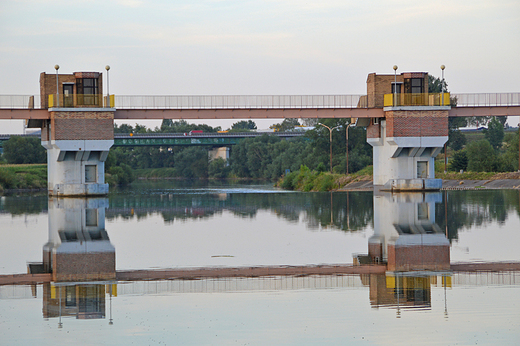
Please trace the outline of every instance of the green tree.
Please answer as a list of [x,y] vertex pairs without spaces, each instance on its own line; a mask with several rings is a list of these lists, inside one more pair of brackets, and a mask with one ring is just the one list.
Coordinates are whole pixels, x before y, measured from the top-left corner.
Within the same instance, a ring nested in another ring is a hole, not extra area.
[[468,170],[476,172],[492,172],[495,170],[496,158],[496,153],[491,145],[488,140],[484,139],[478,141],[472,142],[467,146]]
[[466,150],[460,150],[455,152],[450,162],[450,169],[454,171],[467,170],[468,164],[468,160]]
[[483,130],[485,137],[491,145],[495,150],[499,150],[502,146],[503,141],[504,137],[504,128],[502,123],[495,117],[488,123],[488,128]]
[[256,130],[257,128],[257,126],[255,122],[251,120],[245,121],[246,120],[242,120],[237,122],[232,125],[231,130],[236,131],[243,131]]
[[3,156],[8,163],[13,164],[23,164],[46,163],[47,161],[46,149],[42,146],[39,138],[33,137],[12,136],[9,140],[4,143],[4,151]]
[[290,118],[285,118],[282,123],[274,124],[270,126],[270,128],[276,130],[274,131],[282,132],[294,129],[296,126],[300,126],[298,119]]

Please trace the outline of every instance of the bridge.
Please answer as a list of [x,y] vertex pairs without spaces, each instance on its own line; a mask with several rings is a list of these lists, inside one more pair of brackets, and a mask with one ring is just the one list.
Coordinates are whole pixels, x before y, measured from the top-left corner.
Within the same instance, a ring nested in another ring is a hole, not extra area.
[[[520,116],[520,93],[470,94],[428,93],[428,72],[407,72],[397,75],[369,74],[366,82],[367,92],[362,95],[342,95],[182,96],[124,96],[103,94],[102,74],[98,72],[75,72],[71,74],[40,74],[40,96],[0,96],[0,119],[27,119],[29,127],[42,128],[42,144],[48,151],[48,194],[59,196],[102,195],[108,194],[108,185],[104,183],[104,164],[110,148],[118,140],[113,133],[114,119],[251,119],[274,118],[343,118],[356,119],[355,125],[367,128],[367,142],[373,147],[374,167],[374,186],[395,191],[412,190],[440,190],[443,181],[435,179],[434,160],[448,140],[448,117],[500,116]],[[183,139],[170,138],[174,143]],[[126,139],[128,144],[135,139]],[[345,129],[348,138],[348,125]]]
[[[134,146],[208,146],[217,147],[237,145],[242,139],[259,137],[265,134],[279,137],[285,139],[303,137],[305,133],[302,131],[296,131],[292,132],[237,132],[219,133],[215,132],[207,133],[196,133],[192,134],[186,133],[144,133],[132,134],[114,133],[114,146],[121,146],[125,147]],[[2,153],[4,143],[13,136],[18,136],[32,138],[37,138],[41,139],[41,135],[39,134],[14,135],[6,134],[0,134],[0,153]]]

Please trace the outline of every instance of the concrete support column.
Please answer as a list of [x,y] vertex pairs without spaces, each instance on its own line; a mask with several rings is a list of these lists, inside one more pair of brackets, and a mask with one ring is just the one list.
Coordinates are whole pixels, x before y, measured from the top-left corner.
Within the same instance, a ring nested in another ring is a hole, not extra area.
[[212,148],[208,153],[209,160],[211,161],[215,159],[220,158],[224,159],[226,162],[229,158],[229,154],[230,150],[229,147],[219,147],[217,148]]
[[440,152],[444,144],[448,139],[448,115],[446,107],[386,107],[385,112],[385,119],[377,122],[372,121],[367,130],[367,142],[373,146],[373,178],[374,186],[395,191],[416,190],[439,190],[442,186],[442,181],[435,178],[435,158]]
[[108,184],[105,184],[105,170],[104,163],[108,156],[109,149],[114,144],[113,125],[114,110],[87,108],[66,108],[62,109],[50,109],[51,120],[42,127],[42,145],[47,149],[48,161],[48,187],[49,195],[56,196],[95,196],[108,194]]

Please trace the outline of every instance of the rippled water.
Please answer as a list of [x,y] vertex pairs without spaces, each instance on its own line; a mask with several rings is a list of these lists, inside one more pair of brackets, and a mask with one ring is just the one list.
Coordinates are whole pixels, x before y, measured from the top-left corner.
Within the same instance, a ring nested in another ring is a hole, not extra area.
[[[351,264],[360,253],[375,256],[368,244],[390,245],[397,254],[400,242],[406,240],[407,246],[420,239],[420,247],[444,237],[445,241],[432,244],[448,258],[447,267],[439,255],[432,260],[424,248],[395,261],[396,269],[421,265],[420,271],[389,271],[384,275],[303,276],[119,282],[111,280],[96,282],[62,281],[36,285],[0,285],[0,328],[3,344],[202,344],[401,344],[516,344],[520,338],[520,272],[492,272],[470,273],[449,271],[449,262],[519,262],[518,245],[520,238],[520,192],[515,190],[475,191],[453,191],[427,196],[396,197],[365,192],[313,193],[284,192],[264,184],[190,184],[165,181],[153,183],[141,183],[92,203],[50,200],[44,195],[0,196],[0,225],[3,239],[0,245],[0,275],[26,273],[28,262],[43,262],[44,248],[55,248],[58,253],[70,245],[104,248],[104,253],[115,254],[115,270],[166,268],[280,265]],[[74,240],[74,234],[85,235],[85,240]]]

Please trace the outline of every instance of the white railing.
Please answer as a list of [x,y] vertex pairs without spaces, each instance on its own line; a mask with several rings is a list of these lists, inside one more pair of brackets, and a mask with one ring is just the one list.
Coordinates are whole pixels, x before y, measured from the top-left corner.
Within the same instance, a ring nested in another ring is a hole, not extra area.
[[123,96],[115,95],[115,108],[118,109],[286,109],[291,108],[295,109],[310,108],[356,108],[362,95],[268,95],[256,96],[252,95],[200,96]]
[[31,95],[0,95],[0,108],[9,109],[40,109],[41,107],[40,96],[38,95],[35,96]]
[[[115,100],[114,105],[116,109],[301,109],[332,108],[336,109],[364,107],[366,103],[366,96],[362,95],[268,95],[256,96],[252,95],[196,96],[138,96],[112,95]],[[456,102],[456,107],[503,106],[520,106],[520,93],[492,93],[470,94],[452,94],[451,99]],[[40,95],[0,95],[0,109],[41,109]]]
[[456,102],[456,107],[466,107],[503,106],[516,106],[520,105],[520,93],[488,93],[466,94],[455,94],[451,93],[451,100]]

